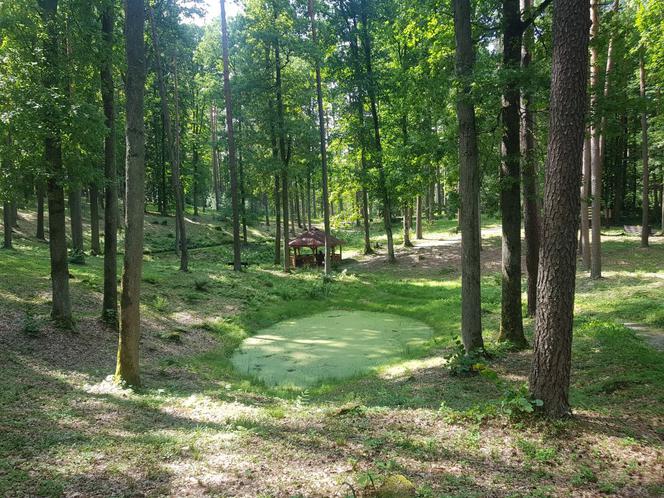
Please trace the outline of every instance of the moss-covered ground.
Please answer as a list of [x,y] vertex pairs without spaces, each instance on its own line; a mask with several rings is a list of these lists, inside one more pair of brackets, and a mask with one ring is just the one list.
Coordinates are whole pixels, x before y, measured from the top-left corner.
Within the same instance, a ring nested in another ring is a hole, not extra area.
[[[102,258],[88,257],[85,266],[71,266],[72,297],[78,325],[74,332],[55,330],[48,321],[49,297],[48,246],[33,239],[33,212],[22,211],[14,250],[0,253],[0,496],[371,496],[386,481],[409,480],[421,496],[661,496],[664,492],[664,355],[621,324],[638,322],[660,331],[664,326],[664,239],[655,237],[651,249],[639,249],[638,240],[609,232],[603,243],[605,279],[592,282],[581,268],[578,275],[571,397],[576,417],[560,422],[498,416],[482,405],[503,399],[501,389],[487,377],[452,377],[444,366],[459,331],[460,305],[459,244],[453,221],[436,221],[412,250],[400,251],[398,265],[383,264],[381,256],[366,258],[357,253],[361,236],[351,228],[340,234],[350,242],[348,262],[327,281],[316,271],[300,271],[286,275],[271,265],[272,248],[267,227],[255,227],[242,259],[251,264],[242,275],[229,271],[230,249],[225,222],[206,215],[192,220],[191,273],[180,275],[171,240],[172,220],[149,215],[143,283],[142,389],[120,390],[105,380],[113,370],[117,338],[98,322],[102,276]],[[404,359],[343,380],[323,380],[305,387],[268,384],[233,367],[232,358],[243,340],[278,323],[336,310],[387,313],[420,321],[432,331],[427,345],[404,352]],[[518,386],[527,380],[529,352],[510,353],[495,345],[500,310],[499,231],[489,222],[484,228],[483,327],[493,358],[489,365],[507,385]],[[526,320],[527,337],[532,338],[532,321]],[[382,244],[377,226],[374,242]]]

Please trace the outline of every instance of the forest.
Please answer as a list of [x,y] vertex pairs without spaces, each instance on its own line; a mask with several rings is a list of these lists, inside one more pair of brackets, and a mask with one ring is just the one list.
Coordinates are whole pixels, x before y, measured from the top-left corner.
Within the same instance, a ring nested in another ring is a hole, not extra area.
[[0,0],[0,497],[527,497],[664,496],[664,95],[664,0]]

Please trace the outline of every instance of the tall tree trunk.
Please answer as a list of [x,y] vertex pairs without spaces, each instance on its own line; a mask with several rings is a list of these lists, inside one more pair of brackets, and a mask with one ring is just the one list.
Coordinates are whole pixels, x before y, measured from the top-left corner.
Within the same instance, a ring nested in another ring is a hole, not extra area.
[[584,138],[583,157],[583,166],[581,200],[581,235],[582,257],[583,264],[585,269],[590,270],[591,266],[591,249],[589,227],[589,214],[590,216],[588,201],[590,197],[591,187],[591,141],[589,135]]
[[280,185],[280,179],[278,174],[275,174],[274,179],[274,192],[275,214],[275,240],[274,263],[276,265],[281,265],[281,208]]
[[627,171],[628,130],[627,129],[628,124],[627,115],[621,116],[621,132],[619,152],[621,156],[616,162],[615,188],[614,201],[613,222],[619,225],[622,221],[622,215],[623,213]]
[[307,223],[307,227],[310,231],[312,227],[311,199],[311,193],[312,189],[311,180],[311,173],[310,168],[307,172],[307,180],[306,201]]
[[[19,228],[18,221],[18,204],[16,198],[13,198],[10,202],[10,204],[11,226],[15,228]],[[9,141],[11,146],[11,138]]]
[[[66,235],[65,201],[64,188],[61,182],[64,171],[62,153],[60,124],[56,117],[58,113],[52,108],[45,113],[44,128],[47,132],[44,139],[45,159],[48,170],[47,188],[49,219],[49,239],[52,291],[52,306],[51,317],[60,326],[70,329],[73,325],[69,288],[69,278]],[[43,87],[49,89],[62,88],[58,77],[59,31],[56,18],[58,5],[58,0],[38,0],[46,28],[46,36],[43,49]]]
[[387,238],[388,262],[396,262],[392,230],[391,204],[386,175],[383,165],[381,137],[378,109],[376,83],[373,70],[371,39],[368,21],[368,15],[367,0],[360,0],[361,9],[360,10],[362,26],[362,38],[364,51],[367,80],[367,92],[369,99],[374,131],[374,145],[376,153],[376,164],[379,175],[378,181],[383,203],[383,209],[384,225]]
[[75,185],[71,187],[68,198],[69,202],[69,210],[71,227],[72,245],[73,254],[83,255],[84,251],[82,216],[82,210],[81,191],[79,185]]
[[161,147],[160,154],[160,171],[161,175],[160,182],[160,213],[162,217],[166,217],[168,212],[167,177],[166,154],[167,156],[166,147],[167,149],[166,138],[166,129],[163,114],[161,116],[161,137],[160,143]]
[[234,256],[233,263],[234,269],[237,273],[242,270],[241,253],[240,222],[238,182],[236,148],[234,130],[232,100],[232,93],[230,83],[230,75],[228,33],[226,18],[225,4],[225,0],[220,0],[221,10],[222,46],[224,92],[226,111],[226,127],[228,147],[229,173],[230,173],[232,206],[233,218],[233,250]]
[[[330,235],[330,212],[329,208],[328,175],[326,132],[322,88],[320,60],[317,53],[315,65],[319,130],[320,147],[322,180],[322,195],[324,219],[324,230],[326,239],[325,250],[325,274],[328,275],[331,271],[331,248],[328,242]],[[313,4],[313,0],[308,0],[308,11],[313,44],[317,46],[317,32]]]
[[91,254],[95,256],[99,255],[101,253],[99,225],[99,188],[95,183],[91,183],[89,190],[90,220],[91,228]]
[[641,247],[649,247],[649,241],[650,230],[649,221],[649,154],[648,131],[647,103],[646,86],[646,71],[644,57],[642,48],[640,56],[640,93],[641,97],[644,102],[644,109],[641,114],[642,152],[643,173],[642,180],[642,218],[641,241]]
[[116,382],[133,386],[140,386],[139,361],[139,344],[141,332],[140,319],[140,298],[143,252],[144,218],[145,139],[144,132],[144,95],[145,73],[144,20],[144,0],[125,0],[125,45],[127,68],[125,89],[126,99],[126,222],[124,265],[122,280],[121,313],[119,340],[115,378]]
[[[239,204],[241,221],[242,237],[243,244],[248,244],[247,227],[246,205],[245,188],[245,184],[244,165],[242,151],[243,151],[241,138],[240,139],[237,148],[237,154],[238,160],[237,160],[239,176]],[[242,137],[242,118],[240,114],[238,118],[238,130],[239,136]]]
[[[290,158],[291,144],[287,142],[284,118],[284,109],[282,87],[280,42],[277,38],[275,41],[275,83],[277,110],[277,123],[279,150],[282,164],[281,173],[282,186],[283,232],[283,243],[284,261],[283,268],[285,272],[290,272],[289,221],[289,188],[288,169]],[[277,14],[275,11],[275,19]]]
[[117,242],[118,220],[118,178],[116,167],[115,93],[113,77],[114,13],[114,2],[108,2],[102,15],[102,27],[103,53],[101,63],[101,91],[106,127],[104,141],[104,179],[105,183],[104,222],[104,274],[102,314],[102,319],[116,329],[118,322]]
[[265,223],[266,227],[270,228],[270,223],[269,200],[268,195],[267,193],[263,193],[262,197],[264,209]]
[[422,240],[423,238],[423,205],[422,196],[417,194],[416,199],[416,240]]
[[576,267],[576,238],[579,220],[579,187],[587,101],[588,41],[588,0],[554,0],[553,15],[553,54],[549,136],[543,212],[543,233],[540,260],[536,330],[533,361],[530,376],[530,388],[533,398],[543,400],[543,411],[550,416],[567,416],[570,412],[568,393],[570,376],[573,316]]
[[[523,203],[526,252],[527,286],[527,308],[529,316],[534,317],[536,311],[537,289],[537,279],[539,259],[540,233],[540,225],[537,186],[537,169],[535,151],[535,127],[533,107],[534,98],[531,91],[526,86],[522,93],[521,149],[523,158]],[[528,71],[532,58],[531,50],[534,43],[534,28],[530,25],[524,32],[521,56],[521,66],[524,71]],[[521,0],[521,12],[530,12],[533,6],[531,0]]]
[[212,103],[210,110],[211,146],[212,144],[212,161],[213,183],[215,203],[215,210],[218,211],[221,209],[221,184],[219,163],[218,156],[217,131],[217,107]]
[[[601,210],[602,186],[601,139],[601,125],[597,120],[596,115],[591,122],[591,175],[592,197],[592,243],[591,278],[596,279],[601,278],[602,267],[601,256]],[[600,72],[597,37],[599,33],[599,0],[591,0],[590,14],[591,18],[591,40],[595,40],[590,49],[590,73],[591,95],[591,106],[595,115],[598,111],[600,86],[599,78]]]
[[295,208],[297,223],[298,228],[303,228],[301,212],[300,195],[300,184],[297,178],[294,183],[294,198],[293,200]]
[[414,247],[410,238],[411,218],[411,208],[408,202],[406,202],[403,207],[403,245],[405,248]]
[[160,46],[153,6],[149,5],[147,9],[150,21],[152,41],[154,46],[155,60],[162,112],[168,144],[168,153],[171,165],[172,181],[176,212],[176,238],[179,242],[178,247],[180,255],[180,271],[188,272],[188,257],[186,227],[184,216],[184,194],[182,186],[179,159],[179,99],[177,85],[177,64],[174,68],[175,74],[175,108],[176,112],[175,123],[175,129],[171,128],[170,113],[161,57]]
[[40,240],[45,240],[44,223],[44,203],[45,189],[43,183],[40,181],[37,185],[36,189],[37,201],[37,219],[36,238]]
[[520,348],[527,345],[523,330],[521,296],[521,212],[520,189],[520,90],[517,76],[521,58],[522,34],[519,5],[519,0],[503,0],[503,68],[506,80],[503,93],[502,121],[503,125],[500,199],[502,223],[502,303],[499,341],[507,341]]
[[4,202],[3,207],[3,220],[4,236],[3,249],[12,249],[12,239],[11,206],[9,202]]
[[177,227],[176,238],[178,242],[178,246],[180,258],[180,271],[188,272],[188,241],[186,233],[185,211],[186,207],[180,165],[181,167],[181,141],[180,108],[178,70],[177,61],[174,57],[173,65],[174,81],[174,131],[172,174],[172,179],[176,211],[176,223]]
[[[461,328],[463,344],[467,352],[483,348],[481,313],[479,213],[479,196],[480,178],[475,111],[471,88],[475,61],[475,52],[472,39],[470,0],[454,0],[454,19],[456,46],[456,73],[461,83],[457,99],[457,114],[459,131],[460,192],[461,196],[460,221],[462,236],[462,323]],[[418,218],[421,217],[421,201],[418,195]]]

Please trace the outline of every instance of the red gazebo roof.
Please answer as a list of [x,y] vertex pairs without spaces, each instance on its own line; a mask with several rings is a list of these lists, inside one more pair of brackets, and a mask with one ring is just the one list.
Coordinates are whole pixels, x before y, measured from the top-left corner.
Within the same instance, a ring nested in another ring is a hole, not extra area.
[[[289,246],[295,248],[300,248],[305,247],[310,248],[325,247],[325,236],[324,232],[313,226],[311,229],[304,232],[294,239],[289,242]],[[329,237],[330,247],[336,247],[345,245],[346,242],[331,235]]]

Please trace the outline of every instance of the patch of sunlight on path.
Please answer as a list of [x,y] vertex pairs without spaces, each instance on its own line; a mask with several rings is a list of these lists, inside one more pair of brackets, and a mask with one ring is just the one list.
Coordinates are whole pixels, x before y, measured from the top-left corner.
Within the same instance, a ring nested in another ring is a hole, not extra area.
[[432,330],[425,324],[416,320],[392,314],[371,312],[335,310],[297,319],[283,321],[244,341],[232,358],[232,363],[239,372],[256,378],[271,386],[307,387],[324,379],[338,379],[358,375],[380,365],[392,362],[409,355],[423,347],[432,338]]

